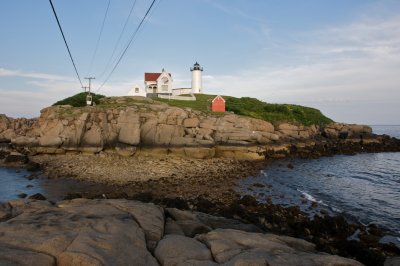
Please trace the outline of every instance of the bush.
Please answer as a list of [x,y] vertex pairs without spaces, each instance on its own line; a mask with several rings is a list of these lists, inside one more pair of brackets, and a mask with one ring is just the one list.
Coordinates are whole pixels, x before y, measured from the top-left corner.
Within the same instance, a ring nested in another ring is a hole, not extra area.
[[[77,94],[59,101],[53,104],[53,106],[58,105],[70,105],[74,107],[82,107],[86,106],[86,99],[87,93],[83,92]],[[100,99],[106,97],[103,95],[91,93],[93,102],[95,102],[97,106],[98,105]]]
[[[307,126],[315,124],[315,125],[326,124],[333,122],[331,119],[325,116],[317,109],[298,105],[284,104],[273,104],[264,102],[254,98],[247,97],[237,98],[229,96],[222,96],[226,101],[226,110],[236,114],[264,120],[272,123],[289,122],[296,122]],[[191,108],[218,117],[223,116],[223,113],[213,113],[210,108],[211,102],[215,97],[217,95],[196,94],[197,101],[168,100],[170,99],[153,98],[154,100],[167,103],[172,106],[176,106],[182,108]],[[53,105],[71,105],[75,107],[81,107],[86,106],[86,93],[82,92],[73,96],[57,102]],[[92,94],[94,103],[99,106],[99,100],[105,96],[102,95]]]
[[[246,97],[238,98],[227,96],[222,96],[226,101],[226,110],[239,115],[247,116],[264,120],[274,123],[283,122],[297,122],[304,125],[310,125],[314,124],[318,125],[322,123],[326,124],[332,122],[332,120],[324,115],[317,109],[303,106],[287,104],[272,104],[261,101],[255,98]],[[197,101],[185,101],[162,99],[156,98],[155,100],[164,102],[174,106],[183,108],[188,107],[197,110],[205,112],[211,115],[218,116],[222,113],[212,113],[210,110],[210,106],[212,99],[214,99],[216,95],[196,94]]]
[[325,124],[332,122],[332,120],[324,115],[317,109],[298,105],[284,104],[272,104],[261,101],[257,99],[248,97],[238,98],[226,96],[226,109],[237,114],[265,120],[273,123],[284,122],[296,122],[308,126],[314,124],[318,125],[322,123]]

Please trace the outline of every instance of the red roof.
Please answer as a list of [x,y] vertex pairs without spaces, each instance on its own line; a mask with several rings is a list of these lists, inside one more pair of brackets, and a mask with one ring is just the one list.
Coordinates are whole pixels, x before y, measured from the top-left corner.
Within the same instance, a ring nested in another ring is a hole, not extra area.
[[[145,81],[157,81],[157,80],[162,73],[145,73]],[[171,73],[168,73],[169,76],[172,77]]]
[[213,102],[217,100],[220,101],[222,100],[225,104],[225,100],[226,99],[222,98],[223,97],[219,95],[215,97],[212,101]]
[[158,77],[163,73],[145,73],[145,81],[157,81]]

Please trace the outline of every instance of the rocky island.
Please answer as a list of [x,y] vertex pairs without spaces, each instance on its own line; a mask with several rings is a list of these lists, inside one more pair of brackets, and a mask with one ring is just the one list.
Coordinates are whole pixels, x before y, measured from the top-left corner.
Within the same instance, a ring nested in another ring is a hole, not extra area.
[[[43,261],[43,265],[240,265],[300,265],[348,265],[383,265],[386,257],[399,256],[400,252],[395,246],[377,243],[381,232],[377,228],[347,223],[344,219],[322,215],[311,220],[297,208],[286,208],[269,203],[263,204],[248,196],[241,197],[233,188],[237,179],[258,171],[267,162],[289,157],[314,158],[336,154],[352,154],[360,152],[400,151],[400,141],[385,135],[375,135],[369,126],[337,123],[301,123],[294,121],[271,121],[232,113],[214,114],[191,108],[180,107],[142,97],[109,97],[102,99],[96,107],[75,107],[68,105],[57,105],[43,109],[38,119],[11,118],[0,114],[0,157],[2,165],[11,166],[23,165],[32,170],[40,168],[48,178],[72,177],[77,179],[107,184],[104,190],[68,194],[62,202],[19,200],[3,204],[0,209],[0,261],[12,265],[30,265],[27,261]],[[360,237],[358,243],[347,239],[358,230]],[[387,265],[396,265],[396,258],[386,259]],[[345,259],[328,253],[349,257]]]
[[230,158],[238,160],[263,160],[267,158],[279,158],[295,153],[304,153],[313,149],[320,153],[333,147],[339,152],[349,146],[356,151],[377,149],[377,151],[398,150],[397,142],[385,136],[373,136],[370,126],[334,123],[306,126],[299,123],[290,123],[286,122],[273,124],[267,121],[228,113],[220,116],[208,114],[188,108],[180,108],[142,97],[112,97],[103,99],[102,104],[97,107],[74,107],[67,105],[59,105],[42,109],[40,119],[13,119],[0,115],[0,140],[3,145],[3,152],[8,148],[3,143],[10,143],[14,149],[23,148],[26,154],[64,154],[81,152],[94,154],[115,153],[124,156],[136,156],[167,155],[200,159],[219,158]]

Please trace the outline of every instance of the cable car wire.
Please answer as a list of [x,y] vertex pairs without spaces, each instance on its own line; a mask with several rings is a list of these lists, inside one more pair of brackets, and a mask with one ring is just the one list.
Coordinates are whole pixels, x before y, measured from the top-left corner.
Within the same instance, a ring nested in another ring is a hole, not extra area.
[[108,2],[104,17],[102,23],[101,27],[97,41],[94,52],[92,56],[92,57],[89,68],[88,75],[89,75],[92,69],[92,68],[95,58],[96,57],[99,45],[101,39],[105,24],[109,9],[111,1],[112,0],[108,0]]
[[132,35],[124,50],[122,52],[119,58],[111,71],[100,87],[96,90],[98,91],[102,88],[109,79],[116,69],[120,63],[122,59],[125,55],[127,51],[131,45],[138,32],[142,26],[145,20],[149,14],[154,5],[156,1],[157,0],[153,0],[150,6],[147,11],[143,17],[141,21]]
[[83,86],[81,79],[74,61],[70,50],[67,42],[62,28],[56,12],[54,6],[52,2],[52,0],[49,0],[51,6],[55,17],[59,28],[63,38],[65,44],[69,55],[74,68],[77,76],[81,86],[82,88]]
[[109,67],[114,56],[118,46],[119,46],[121,40],[126,28],[132,14],[136,4],[137,0],[133,0],[133,4],[132,5],[128,16],[126,20],[125,21],[123,28],[115,45],[111,55],[103,71],[99,77],[99,78],[103,77],[108,68]]

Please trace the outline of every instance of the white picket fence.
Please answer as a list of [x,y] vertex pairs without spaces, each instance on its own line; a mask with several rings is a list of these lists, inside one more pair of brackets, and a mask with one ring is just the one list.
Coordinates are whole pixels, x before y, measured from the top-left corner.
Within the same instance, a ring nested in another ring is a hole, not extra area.
[[170,95],[158,95],[159,98],[166,99],[175,100],[192,101],[196,101],[196,98],[194,94],[191,94],[191,96],[184,96],[174,95],[176,96]]

